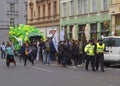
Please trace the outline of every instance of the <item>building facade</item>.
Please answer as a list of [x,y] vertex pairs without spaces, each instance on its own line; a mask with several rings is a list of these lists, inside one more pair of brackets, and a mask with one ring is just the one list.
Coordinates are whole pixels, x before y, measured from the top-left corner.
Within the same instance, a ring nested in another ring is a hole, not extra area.
[[109,10],[111,11],[109,11],[112,19],[112,34],[115,35],[120,36],[120,0],[112,0]]
[[25,24],[27,19],[26,20],[27,16],[26,17],[27,13],[27,10],[26,12],[27,4],[27,0],[1,0],[0,3],[0,39],[3,39],[3,36],[5,41],[6,40],[4,36],[8,36],[9,28],[10,26],[14,26],[20,24]]
[[87,24],[89,25],[90,29],[90,36],[91,38],[96,40],[102,36],[100,35],[106,36],[110,34],[111,34],[111,18],[109,14],[109,6],[111,2],[109,1],[111,0],[60,0],[60,28],[62,29],[64,26],[66,36],[67,38],[72,39],[72,32],[73,26],[75,26],[78,32],[78,38],[82,40],[85,40],[86,39],[85,34],[85,28]]
[[28,8],[28,19],[27,24],[30,25],[34,26],[40,29],[42,33],[43,32],[46,36],[46,37],[50,37],[54,35],[55,31],[56,32],[60,33],[59,32],[60,25],[59,21],[60,23],[59,12],[59,0],[28,0],[28,5],[29,3]]

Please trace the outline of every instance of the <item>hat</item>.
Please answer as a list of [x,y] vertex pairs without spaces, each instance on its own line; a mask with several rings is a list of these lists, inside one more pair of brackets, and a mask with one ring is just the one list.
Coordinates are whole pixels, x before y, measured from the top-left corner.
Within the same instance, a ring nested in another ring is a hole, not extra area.
[[91,43],[94,43],[94,40],[92,39],[88,41]]
[[101,39],[100,37],[99,42],[102,42],[102,38]]

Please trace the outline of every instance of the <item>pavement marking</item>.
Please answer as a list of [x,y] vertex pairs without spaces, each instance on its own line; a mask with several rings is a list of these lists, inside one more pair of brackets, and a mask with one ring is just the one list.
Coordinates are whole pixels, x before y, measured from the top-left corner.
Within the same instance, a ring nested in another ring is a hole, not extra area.
[[[42,71],[48,72],[52,72],[52,70],[50,70],[42,68],[29,66],[26,66],[26,67],[39,70]],[[23,64],[17,63],[18,65],[25,66]]]

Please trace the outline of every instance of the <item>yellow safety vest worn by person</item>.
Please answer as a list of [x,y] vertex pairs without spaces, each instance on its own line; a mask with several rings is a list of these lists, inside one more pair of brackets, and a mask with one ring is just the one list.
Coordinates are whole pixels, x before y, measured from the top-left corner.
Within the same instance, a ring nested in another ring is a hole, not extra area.
[[101,46],[98,42],[97,45],[97,50],[96,48],[98,54],[99,53],[103,53],[105,48],[105,45],[104,42]]
[[90,44],[88,44],[87,46],[86,44],[84,51],[88,54],[86,55],[92,56],[96,55],[94,54],[94,50],[95,46]]

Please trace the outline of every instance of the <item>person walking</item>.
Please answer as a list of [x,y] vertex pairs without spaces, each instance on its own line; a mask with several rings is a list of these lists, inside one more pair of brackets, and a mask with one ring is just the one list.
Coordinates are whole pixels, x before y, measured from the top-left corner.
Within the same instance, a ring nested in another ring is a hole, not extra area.
[[63,55],[62,60],[62,64],[64,67],[68,67],[66,66],[69,65],[70,55],[70,50],[66,43],[66,41],[64,41],[62,45],[62,57]]
[[86,45],[84,50],[87,55],[86,62],[86,71],[88,71],[89,62],[91,61],[92,71],[95,71],[95,67],[94,69],[95,65],[95,59],[94,55],[95,57],[94,47],[95,49],[94,42],[91,38],[91,40],[89,40],[89,44]]
[[34,61],[31,56],[32,56],[31,53],[32,53],[32,49],[31,49],[29,44],[27,42],[26,44],[25,53],[24,62],[24,66],[28,65],[27,64],[27,60],[29,60],[32,64],[33,65],[34,65]]
[[71,51],[72,53],[72,57],[74,61],[74,66],[77,67],[78,66],[79,58],[79,50],[78,41],[74,41],[73,44]]
[[102,40],[101,38],[100,41],[99,39],[95,46],[96,56],[96,71],[98,71],[99,67],[99,63],[101,67],[101,71],[104,72],[104,57],[105,45]]
[[8,44],[6,48],[7,57],[6,60],[6,64],[9,68],[10,64],[10,62],[13,62],[15,66],[16,64],[16,62],[14,58],[14,50],[12,49],[12,45],[10,44]]
[[6,47],[5,42],[2,42],[1,47],[0,45],[1,54],[1,58],[4,59],[5,59],[6,54],[5,53]]
[[43,64],[48,64],[49,66],[50,62],[50,46],[48,41],[46,41],[46,42],[43,49]]

